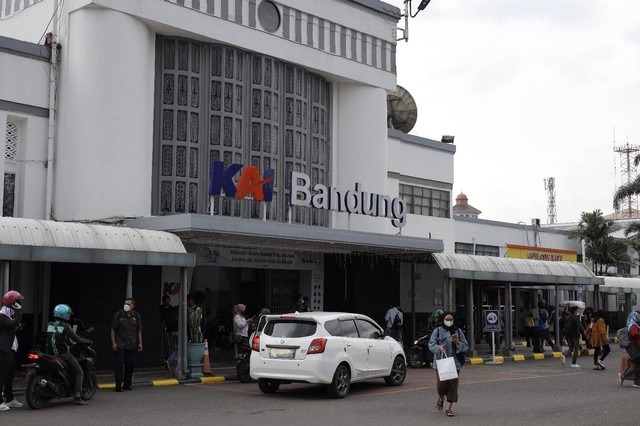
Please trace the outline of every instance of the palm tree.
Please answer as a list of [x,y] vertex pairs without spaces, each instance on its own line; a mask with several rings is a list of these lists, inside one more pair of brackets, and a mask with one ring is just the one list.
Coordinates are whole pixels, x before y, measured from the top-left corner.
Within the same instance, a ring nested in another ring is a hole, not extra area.
[[[592,270],[594,274],[601,275],[606,272],[608,266],[628,266],[630,260],[626,251],[626,241],[613,238],[609,235],[619,229],[613,220],[605,218],[600,210],[596,210],[591,213],[582,212],[580,221],[578,225],[570,231],[569,238],[573,240],[577,240],[584,241],[586,250],[585,255],[592,263]],[[626,257],[621,253],[626,253]]]

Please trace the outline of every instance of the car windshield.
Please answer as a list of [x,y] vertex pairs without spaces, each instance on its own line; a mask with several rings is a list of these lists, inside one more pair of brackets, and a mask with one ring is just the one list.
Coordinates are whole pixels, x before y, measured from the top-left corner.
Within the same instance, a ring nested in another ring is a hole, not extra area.
[[312,321],[298,320],[270,320],[265,327],[263,333],[269,336],[276,337],[285,337],[289,338],[304,337],[314,335],[318,324]]

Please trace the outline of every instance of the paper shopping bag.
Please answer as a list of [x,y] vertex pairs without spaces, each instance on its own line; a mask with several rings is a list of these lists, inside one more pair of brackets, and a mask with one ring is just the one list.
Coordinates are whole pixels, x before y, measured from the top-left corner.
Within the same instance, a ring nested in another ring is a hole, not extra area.
[[458,373],[456,368],[455,359],[452,357],[448,357],[447,358],[445,354],[444,357],[436,361],[436,365],[440,381],[445,381],[454,379],[458,378]]

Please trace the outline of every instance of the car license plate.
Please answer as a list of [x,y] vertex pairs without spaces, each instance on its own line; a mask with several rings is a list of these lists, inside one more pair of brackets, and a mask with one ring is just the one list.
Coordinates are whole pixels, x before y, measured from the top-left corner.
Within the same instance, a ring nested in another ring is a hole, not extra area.
[[271,348],[269,351],[269,357],[272,358],[293,358],[294,356],[295,350],[293,349],[285,349]]

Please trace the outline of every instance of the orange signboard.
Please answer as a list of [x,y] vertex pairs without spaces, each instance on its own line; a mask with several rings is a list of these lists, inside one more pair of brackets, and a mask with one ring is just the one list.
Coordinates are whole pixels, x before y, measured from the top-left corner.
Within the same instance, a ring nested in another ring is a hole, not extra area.
[[577,262],[577,251],[538,247],[524,246],[507,244],[506,257],[510,258],[514,258],[534,260],[557,261],[564,261]]

